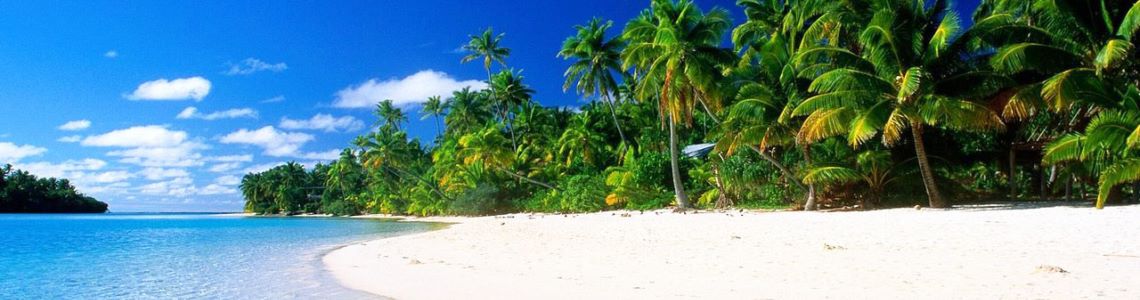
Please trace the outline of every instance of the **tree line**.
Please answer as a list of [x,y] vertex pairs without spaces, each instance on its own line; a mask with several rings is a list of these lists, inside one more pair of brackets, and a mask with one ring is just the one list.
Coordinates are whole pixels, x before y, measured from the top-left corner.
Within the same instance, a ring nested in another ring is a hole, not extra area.
[[23,170],[13,169],[11,165],[0,166],[0,213],[103,213],[107,211],[108,205],[93,198],[78,192],[67,179],[45,178],[39,178]]
[[[462,63],[480,62],[487,75],[487,89],[465,89],[425,100],[421,116],[438,120],[436,138],[426,145],[400,128],[409,117],[389,100],[376,106],[377,126],[351,143],[336,161],[308,171],[293,163],[243,178],[242,187],[248,210],[265,213],[320,212],[336,214],[381,213],[422,215],[503,213],[519,211],[578,212],[620,208],[630,209],[716,207],[865,208],[919,204],[939,208],[966,201],[1017,198],[1090,201],[1098,207],[1140,197],[1140,168],[1140,78],[1134,34],[1140,27],[1140,2],[1120,0],[983,0],[972,16],[961,16],[942,0],[740,0],[737,4],[747,18],[736,25],[725,7],[705,10],[689,0],[652,0],[648,7],[618,30],[612,21],[594,19],[576,27],[557,55],[569,61],[564,89],[595,100],[577,109],[543,107],[535,101],[522,73],[508,66],[511,51],[491,28],[470,37]],[[974,25],[963,28],[962,19],[969,17]]]

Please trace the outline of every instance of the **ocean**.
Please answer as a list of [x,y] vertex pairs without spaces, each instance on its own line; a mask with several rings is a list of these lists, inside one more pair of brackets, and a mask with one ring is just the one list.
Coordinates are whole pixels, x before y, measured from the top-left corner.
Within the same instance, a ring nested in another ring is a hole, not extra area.
[[426,231],[443,226],[438,224],[369,219],[284,217],[257,217],[210,214],[113,214],[0,214],[0,299],[358,299],[378,298],[340,286],[323,267],[322,255],[343,245],[378,238]]

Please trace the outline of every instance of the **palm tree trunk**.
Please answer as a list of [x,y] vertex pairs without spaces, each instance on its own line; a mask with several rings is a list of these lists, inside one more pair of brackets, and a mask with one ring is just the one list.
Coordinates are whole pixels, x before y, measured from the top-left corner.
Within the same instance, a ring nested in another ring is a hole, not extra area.
[[426,185],[430,188],[438,195],[444,199],[451,201],[452,199],[448,197],[436,186],[432,183],[426,180],[421,177],[406,171],[400,169],[395,167],[387,167],[390,169],[395,171],[391,172],[398,177],[402,178],[411,177],[416,178],[420,182]]
[[948,207],[938,189],[926,151],[923,139],[923,128],[921,123],[916,122],[912,122],[911,126],[911,130],[914,140],[917,162],[918,160],[921,175],[929,200],[929,206],[933,208],[944,208]]
[[1011,143],[1011,147],[1009,153],[1009,200],[1013,201],[1017,199],[1017,173],[1016,156],[1016,152]]
[[687,209],[690,205],[683,184],[680,171],[678,157],[676,126],[676,121],[673,114],[669,114],[669,143],[670,151],[671,169],[676,201],[679,209]]
[[[726,191],[723,185],[724,183],[720,172],[719,163],[713,163],[712,166],[712,170],[715,182],[715,187],[718,192],[718,199],[715,204],[716,208],[721,209],[734,205],[733,201],[729,199]],[[723,155],[717,155],[719,156],[721,162],[725,161]]]
[[[816,190],[814,184],[809,184],[808,186],[806,198],[804,208],[805,211],[812,211],[816,210]],[[810,145],[803,145],[801,148],[806,165],[806,168],[810,169],[812,162],[810,152]]]
[[782,173],[784,177],[788,179],[798,187],[803,190],[808,190],[807,186],[800,181],[796,179],[795,175],[785,166],[765,151],[754,145],[750,145],[749,147],[760,156],[778,169]]
[[612,120],[617,130],[622,141],[626,142],[627,144],[632,145],[632,141],[628,140],[623,131],[619,121],[616,114],[616,109],[614,104],[609,94],[605,92],[604,96],[604,100],[608,105],[610,109],[611,115]]
[[550,189],[556,190],[560,190],[560,189],[552,185],[523,176],[501,167],[495,167],[497,170],[517,179],[521,180]]

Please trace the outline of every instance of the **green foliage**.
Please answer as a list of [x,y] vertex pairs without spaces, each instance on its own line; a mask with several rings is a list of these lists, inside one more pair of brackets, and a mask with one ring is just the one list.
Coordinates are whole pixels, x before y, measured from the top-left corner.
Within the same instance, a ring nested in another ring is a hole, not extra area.
[[25,171],[13,169],[11,165],[5,165],[0,168],[0,213],[104,213],[109,209],[107,204],[78,192],[74,186],[66,179],[46,178],[39,178]]
[[607,189],[604,178],[598,175],[583,174],[566,177],[558,182],[559,190],[552,189],[536,194],[523,205],[527,211],[544,212],[575,213],[600,211],[606,207]]

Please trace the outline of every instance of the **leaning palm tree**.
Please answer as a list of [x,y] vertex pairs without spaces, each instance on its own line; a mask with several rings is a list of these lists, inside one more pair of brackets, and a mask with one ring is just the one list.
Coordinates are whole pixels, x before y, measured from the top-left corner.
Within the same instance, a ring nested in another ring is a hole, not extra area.
[[437,135],[442,135],[442,123],[441,116],[443,116],[446,108],[447,103],[444,102],[440,96],[432,96],[427,99],[422,108],[422,115],[421,120],[423,120],[432,117],[436,118],[437,128]]
[[491,66],[493,62],[497,62],[505,68],[505,60],[510,54],[510,49],[501,46],[500,44],[504,34],[494,35],[492,28],[488,27],[481,35],[472,35],[468,44],[461,48],[470,53],[461,59],[462,64],[480,59],[483,59],[483,65],[487,73],[489,83],[491,79]]
[[714,89],[723,69],[734,61],[735,57],[730,50],[720,47],[722,38],[732,25],[728,12],[718,7],[705,13],[690,0],[653,0],[650,7],[628,23],[621,36],[629,43],[622,55],[623,68],[632,68],[638,81],[636,95],[642,100],[657,99],[662,126],[669,128],[669,144],[672,174],[676,200],[679,208],[688,208],[690,204],[684,189],[678,162],[677,136],[676,127],[691,125],[693,111],[698,103],[704,106],[715,105],[720,102]]
[[[881,134],[882,144],[895,147],[903,140],[905,132],[909,129],[921,175],[931,207],[939,208],[948,206],[937,186],[923,137],[926,128],[933,126],[955,130],[981,131],[1002,129],[1004,125],[998,115],[985,106],[973,101],[991,95],[1006,84],[1004,78],[991,72],[975,69],[962,59],[977,56],[971,49],[971,39],[959,38],[959,18],[943,1],[934,1],[931,6],[923,1],[883,1],[872,4],[872,17],[864,24],[856,42],[860,54],[838,47],[824,47],[811,54],[802,54],[796,60],[805,65],[821,62],[851,61],[818,75],[810,85],[809,91],[818,95],[806,99],[795,108],[793,115],[807,115],[796,139],[801,143],[811,143],[834,136],[845,135],[850,145],[856,148]],[[820,53],[831,57],[820,58]],[[974,36],[968,32],[963,37]]]
[[600,96],[609,107],[612,120],[622,141],[631,144],[622,129],[616,113],[615,101],[621,97],[613,95],[618,92],[618,83],[613,74],[624,74],[621,64],[621,53],[625,43],[619,39],[606,39],[606,31],[612,27],[613,22],[594,18],[588,24],[576,26],[576,34],[566,39],[557,56],[574,61],[564,74],[566,78],[563,88],[565,92],[573,85],[579,94],[590,96]]

